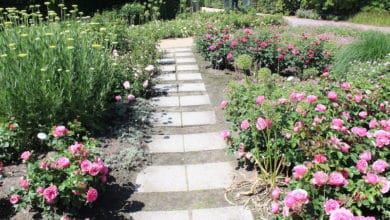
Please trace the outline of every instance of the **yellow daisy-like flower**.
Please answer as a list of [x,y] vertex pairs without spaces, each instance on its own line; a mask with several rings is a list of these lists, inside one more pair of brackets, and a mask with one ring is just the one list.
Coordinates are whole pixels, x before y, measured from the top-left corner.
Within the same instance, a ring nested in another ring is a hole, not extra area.
[[17,55],[19,56],[17,57],[24,58],[28,56],[28,54],[26,53],[21,53]]
[[92,47],[98,49],[102,48],[102,45],[98,44],[92,44]]

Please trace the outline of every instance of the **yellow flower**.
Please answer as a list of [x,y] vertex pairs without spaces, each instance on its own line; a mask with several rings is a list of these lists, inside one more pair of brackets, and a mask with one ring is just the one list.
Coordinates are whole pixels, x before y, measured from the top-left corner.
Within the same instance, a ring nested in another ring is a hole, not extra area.
[[22,34],[19,36],[23,37],[27,37],[29,35],[27,34]]
[[102,45],[98,44],[92,44],[92,47],[98,49],[102,48]]
[[56,46],[54,45],[50,45],[49,48],[52,49],[56,48]]
[[21,53],[17,55],[19,56],[17,57],[24,58],[28,56],[28,54],[26,53]]
[[74,46],[68,46],[67,49],[69,50],[74,49]]

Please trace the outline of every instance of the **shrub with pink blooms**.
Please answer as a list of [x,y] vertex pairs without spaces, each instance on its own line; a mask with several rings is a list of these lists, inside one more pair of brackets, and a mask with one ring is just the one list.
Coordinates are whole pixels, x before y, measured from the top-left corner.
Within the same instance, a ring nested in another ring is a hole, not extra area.
[[[226,108],[224,109],[227,120],[233,123],[232,129],[237,135],[229,137],[230,151],[238,156],[241,162],[252,162],[262,170],[258,160],[247,155],[260,155],[259,158],[266,159],[268,154],[268,145],[272,146],[272,156],[286,159],[282,166],[286,166],[286,174],[291,177],[289,181],[282,181],[278,177],[275,185],[284,185],[288,187],[287,192],[273,197],[272,212],[277,214],[280,219],[290,218],[295,219],[343,219],[342,216],[355,216],[344,219],[364,219],[363,216],[384,219],[390,218],[390,201],[388,196],[390,187],[390,149],[390,108],[388,100],[388,91],[390,91],[389,76],[381,68],[359,74],[355,73],[333,76],[332,72],[318,80],[299,83],[287,81],[276,75],[260,76],[260,80],[246,80],[230,84]],[[291,195],[298,190],[303,190],[306,199],[301,202]],[[260,105],[257,100],[258,96],[264,96]]]
[[244,54],[249,55],[254,63],[254,69],[265,67],[269,68],[274,72],[283,73],[288,69],[293,70],[303,77],[303,70],[312,68],[316,69],[317,74],[327,71],[326,68],[330,61],[331,56],[329,51],[324,50],[324,40],[318,39],[311,39],[306,36],[304,36],[294,42],[288,42],[281,37],[271,31],[261,30],[259,31],[249,28],[238,30],[233,30],[226,28],[220,30],[210,26],[204,34],[197,39],[197,47],[199,51],[205,59],[211,62],[214,67],[223,68],[232,68],[234,64],[235,59]]
[[99,144],[96,140],[85,136],[81,136],[82,129],[80,123],[69,123],[68,126],[55,126],[51,132],[50,138],[42,141],[49,141],[51,146],[58,151],[50,153],[43,159],[35,161],[30,158],[34,152],[25,151],[21,156],[27,164],[27,175],[19,180],[19,187],[11,192],[10,197],[10,201],[17,210],[25,208],[29,205],[38,211],[42,211],[44,215],[49,215],[52,219],[54,215],[63,213],[76,214],[79,209],[86,205],[92,205],[98,198],[107,181],[109,169],[95,151],[95,147]]

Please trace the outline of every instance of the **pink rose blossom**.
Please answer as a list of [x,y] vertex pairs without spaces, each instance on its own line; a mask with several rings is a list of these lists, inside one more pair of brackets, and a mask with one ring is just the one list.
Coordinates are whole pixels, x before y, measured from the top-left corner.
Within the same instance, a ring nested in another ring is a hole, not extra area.
[[356,97],[354,98],[356,103],[360,103],[362,101],[363,97],[362,95],[356,95],[358,96],[354,96]]
[[87,173],[88,173],[91,167],[92,163],[88,160],[83,160],[85,161],[82,161],[80,165],[82,172]]
[[272,202],[271,207],[271,212],[274,214],[278,214],[280,211],[280,204],[277,202]]
[[362,173],[366,173],[367,172],[368,164],[366,160],[361,160],[363,159],[359,160],[358,160],[356,165],[356,169],[360,172]]
[[340,186],[347,185],[348,183],[347,179],[345,179],[345,178],[341,173],[337,172],[332,172],[329,176],[328,184],[331,185],[338,187]]
[[332,122],[331,128],[337,130],[341,130],[344,124],[344,121],[341,119],[335,118],[337,119],[333,119]]
[[118,96],[115,96],[115,99],[118,103],[119,102],[123,99],[122,98],[120,95],[116,95]]
[[14,194],[10,197],[10,200],[9,200],[11,204],[16,204],[20,201],[21,197],[20,195]]
[[47,169],[48,167],[48,163],[45,161],[41,161],[40,165],[39,163],[39,168],[42,169]]
[[290,139],[292,135],[290,133],[286,133],[285,136],[286,139]]
[[130,87],[130,82],[129,81],[125,81],[123,84],[124,89],[128,90],[129,88],[130,90],[131,85]]
[[21,156],[21,158],[24,162],[29,160],[30,156],[31,156],[31,152],[29,151],[25,151],[21,154],[20,158]]
[[325,112],[327,108],[325,108],[327,107],[321,104],[317,104],[317,106],[315,108],[316,111],[319,112]]
[[228,103],[226,100],[222,100],[224,101],[221,101],[220,106],[221,109],[225,109],[227,107]]
[[265,99],[265,97],[263,96],[257,96],[256,99],[256,103],[261,104],[259,105],[263,104],[263,103]]
[[328,180],[328,176],[325,172],[321,171],[318,171],[313,174],[313,177],[310,183],[313,185],[318,186],[322,186],[326,184]]
[[310,103],[314,103],[318,100],[317,96],[311,95],[310,94],[307,98],[307,101]]
[[[328,71],[324,71],[322,75],[320,76],[327,77],[330,75]],[[314,54],[313,53],[313,55],[314,55]]]
[[227,60],[229,61],[233,59],[233,54],[232,53],[228,53],[226,57]]
[[214,51],[218,48],[214,45],[211,45],[209,48],[210,51]]
[[44,189],[43,187],[39,187],[36,189],[36,193],[42,195],[43,195]]
[[230,44],[231,47],[235,47],[239,44],[235,41],[232,41]]
[[134,101],[136,98],[133,94],[129,94],[127,97],[127,100],[130,102]]
[[390,130],[390,119],[388,120],[383,120],[379,121],[379,124],[382,126],[383,130],[388,131]]
[[350,90],[351,86],[349,83],[345,82],[343,83],[341,84],[343,85],[341,85],[343,89],[347,91]]
[[369,123],[369,128],[374,128],[378,126],[378,124],[376,120],[371,120]]
[[379,180],[380,183],[382,187],[381,186],[380,192],[383,194],[387,193],[389,191],[390,187],[390,182],[387,178],[383,177],[380,177]]
[[292,101],[297,100],[297,93],[296,92],[292,92],[289,97],[290,100]]
[[383,148],[385,146],[390,144],[390,132],[388,132],[383,130],[379,130],[374,133],[374,137],[376,138],[376,146],[379,148]]
[[70,161],[69,159],[65,157],[62,157],[58,159],[57,162],[57,166],[60,168],[68,168],[70,165]]
[[370,152],[368,151],[363,151],[359,156],[359,157],[361,160],[370,161],[372,157]]
[[29,187],[29,181],[23,178],[22,177],[19,181],[19,185],[24,189],[28,189]]
[[314,163],[324,163],[328,160],[327,159],[326,155],[320,154],[318,154],[314,156]]
[[271,193],[271,195],[274,200],[278,200],[280,196],[281,192],[281,189],[277,187],[273,189]]
[[92,163],[88,172],[91,176],[97,176],[101,171],[103,167],[101,164],[97,163]]
[[278,57],[279,60],[284,60],[284,54],[279,54]]
[[352,133],[361,137],[365,137],[367,134],[367,130],[366,128],[358,127],[353,127],[351,130]]
[[113,56],[119,56],[118,52],[115,48],[112,52]]
[[344,153],[350,152],[349,151],[350,147],[351,146],[346,143],[342,143],[340,147],[341,147],[341,151]]
[[294,207],[297,203],[296,199],[294,199],[296,198],[290,195],[287,195],[284,199],[284,205],[289,208],[289,209]]
[[61,137],[65,135],[69,135],[70,132],[69,131],[65,126],[56,126],[53,132],[53,136],[56,137]]
[[230,137],[230,132],[226,130],[225,130],[220,133],[222,134],[220,134],[223,139],[224,140],[228,140]]
[[295,179],[299,179],[303,177],[305,173],[306,174],[308,172],[308,168],[306,166],[302,165],[298,165],[294,167],[293,170],[293,176]]
[[379,177],[375,174],[371,173],[367,173],[367,174],[364,178],[366,183],[372,184],[375,185],[379,182]]
[[54,201],[58,195],[58,193],[57,186],[53,185],[51,186],[50,186],[44,189],[43,194],[44,197],[47,203],[51,204],[55,202]]
[[385,161],[380,159],[376,161],[372,164],[372,166],[373,170],[377,173],[381,173],[385,171],[389,166],[389,164]]
[[283,217],[287,218],[291,216],[290,215],[289,209],[286,205],[285,208],[284,206],[282,211],[283,213]]
[[328,99],[332,101],[337,101],[338,97],[337,93],[333,91],[332,91],[328,93]]
[[267,128],[267,124],[266,120],[260,117],[259,117],[256,122],[256,128],[259,130],[263,130]]
[[88,202],[92,203],[92,202],[96,201],[96,200],[98,197],[98,191],[96,189],[92,188],[90,188],[87,193],[86,196],[87,203]]
[[301,52],[299,50],[295,49],[293,49],[292,52],[294,55],[297,55]]
[[308,195],[307,191],[306,191],[302,189],[296,189],[292,191],[287,194],[290,195],[294,197],[296,201],[303,204],[307,204],[309,201]]
[[367,118],[368,114],[369,113],[362,111],[364,112],[361,112],[358,114],[360,118],[364,119]]
[[83,149],[83,144],[79,142],[75,142],[74,144],[69,147],[69,151],[74,155],[81,152]]
[[304,100],[306,94],[304,93],[298,93],[296,94],[296,98],[299,102],[300,101]]
[[342,116],[345,117],[348,121],[350,118],[350,114],[347,112],[342,112]]
[[210,40],[212,36],[211,34],[206,34],[205,37],[205,39]]
[[329,199],[331,200],[326,201],[324,205],[325,211],[327,215],[330,215],[331,211],[335,210],[340,208],[340,205],[337,200]]
[[246,130],[250,127],[249,121],[247,120],[243,120],[241,123],[241,129]]
[[354,217],[351,211],[344,208],[339,208],[330,212],[330,215],[329,220],[353,220],[353,216]]
[[288,100],[284,98],[280,98],[279,100],[278,98],[278,103],[281,104],[285,104]]

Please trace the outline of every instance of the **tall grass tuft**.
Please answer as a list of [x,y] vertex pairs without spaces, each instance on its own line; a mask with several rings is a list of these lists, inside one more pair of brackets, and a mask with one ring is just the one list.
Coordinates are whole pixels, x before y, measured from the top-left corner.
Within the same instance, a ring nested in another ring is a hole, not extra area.
[[377,32],[365,32],[361,35],[359,40],[351,44],[345,46],[335,55],[334,62],[334,66],[333,70],[337,73],[347,72],[353,60],[362,62],[373,61],[383,58],[390,53],[390,34],[388,34]]
[[76,118],[82,121],[92,131],[96,131],[103,126],[114,99],[114,88],[119,84],[117,75],[121,70],[115,64],[115,60],[108,54],[112,49],[110,45],[110,36],[100,31],[97,24],[74,21],[55,23],[27,27],[21,26],[6,28],[0,34],[0,116],[4,117],[11,116],[15,118],[24,134],[26,145],[30,145],[37,140],[36,135],[39,131],[56,124],[64,124]]

